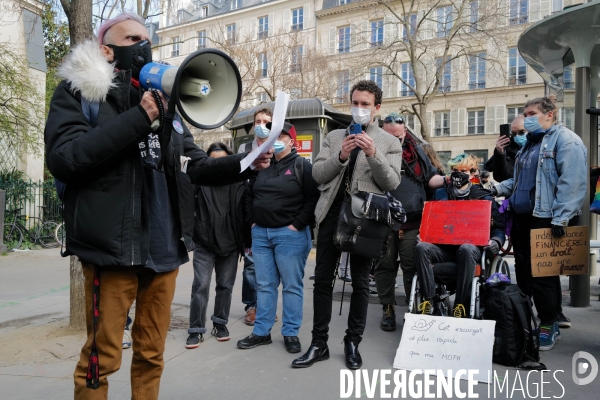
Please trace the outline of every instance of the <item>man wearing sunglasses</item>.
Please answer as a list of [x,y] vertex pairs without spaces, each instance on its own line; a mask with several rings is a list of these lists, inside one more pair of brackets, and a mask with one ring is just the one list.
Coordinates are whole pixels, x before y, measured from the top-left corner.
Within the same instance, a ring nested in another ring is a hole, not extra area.
[[497,141],[493,156],[484,164],[484,169],[494,174],[494,179],[499,182],[512,178],[517,153],[524,145],[526,141],[526,136],[527,132],[524,127],[524,119],[523,115],[518,115],[512,122],[510,127],[511,133],[510,137],[500,136]]
[[399,265],[397,259],[400,255],[400,265],[402,269],[404,286],[407,300],[409,298],[411,283],[416,272],[415,265],[415,254],[416,240],[421,222],[421,217],[428,188],[435,189],[443,187],[444,178],[431,163],[428,158],[411,133],[407,131],[406,125],[403,117],[396,113],[391,113],[384,120],[383,130],[400,140],[403,149],[402,158],[402,173],[403,177],[397,188],[390,193],[402,203],[407,215],[407,221],[401,225],[397,234],[392,236],[388,255],[379,261],[374,274],[379,300],[383,307],[383,316],[379,327],[385,331],[392,331],[396,330],[395,299],[395,283]]

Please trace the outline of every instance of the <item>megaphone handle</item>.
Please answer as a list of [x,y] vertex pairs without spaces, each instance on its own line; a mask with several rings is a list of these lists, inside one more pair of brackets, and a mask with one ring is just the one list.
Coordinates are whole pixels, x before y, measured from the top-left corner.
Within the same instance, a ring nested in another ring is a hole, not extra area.
[[158,90],[154,89],[150,89],[151,92],[155,100],[156,105],[159,110],[159,118],[152,122],[151,127],[153,131],[157,131],[163,124],[165,115],[165,110],[161,99],[159,95]]

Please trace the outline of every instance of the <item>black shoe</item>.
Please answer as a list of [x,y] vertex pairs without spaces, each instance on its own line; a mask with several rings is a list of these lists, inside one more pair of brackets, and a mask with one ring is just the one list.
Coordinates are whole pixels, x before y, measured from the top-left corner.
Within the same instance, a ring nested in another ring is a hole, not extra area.
[[394,306],[393,304],[383,304],[383,316],[380,324],[380,328],[384,331],[396,331],[396,316]]
[[346,359],[346,365],[348,369],[358,369],[362,367],[362,359],[358,350],[358,344],[354,343],[350,338],[344,338],[344,351]]
[[292,363],[292,367],[297,368],[306,368],[312,366],[315,362],[329,359],[329,350],[326,342],[322,340],[313,340],[309,348],[306,353],[302,356],[296,359]]
[[200,341],[201,343],[204,339],[203,340],[203,335],[198,333],[191,333],[188,337],[188,338],[186,342],[185,348],[189,349],[193,349],[199,347]]
[[569,318],[567,318],[562,312],[558,314],[558,326],[561,328],[567,328],[571,327],[571,322]]
[[260,336],[252,334],[243,339],[237,342],[237,347],[241,349],[251,349],[256,347],[260,345],[265,345],[273,343],[272,342],[270,333],[266,336]]
[[296,336],[284,336],[284,341],[286,349],[289,353],[296,353],[301,352],[301,345],[298,337]]
[[211,333],[212,335],[216,337],[217,341],[226,341],[230,340],[230,338],[228,330],[225,325],[216,323],[213,323],[214,327]]

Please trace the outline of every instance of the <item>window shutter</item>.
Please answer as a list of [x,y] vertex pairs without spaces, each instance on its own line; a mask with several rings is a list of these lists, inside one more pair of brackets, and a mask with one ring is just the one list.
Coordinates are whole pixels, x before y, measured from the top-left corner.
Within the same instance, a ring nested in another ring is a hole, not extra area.
[[258,18],[255,18],[254,22],[253,23],[251,35],[252,40],[257,40],[258,36]]
[[362,42],[363,40],[362,47],[363,49],[367,49],[370,48],[370,41],[371,37],[370,32],[370,25],[369,21],[363,21],[361,25],[362,35]]
[[500,133],[499,129],[499,125],[507,123],[506,122],[506,106],[504,105],[498,105],[496,106],[495,115],[496,120],[495,127],[495,133]]
[[529,0],[529,7],[528,22],[533,22],[537,21],[541,19],[540,11],[540,0]]
[[308,4],[303,7],[303,19],[304,17],[303,25],[303,29],[307,29],[311,27],[312,18],[312,14],[310,14],[310,5]]
[[427,120],[429,124],[429,133],[430,137],[433,137],[434,135],[435,123],[435,117],[433,112],[431,111],[427,111],[426,114]]
[[451,65],[452,70],[451,71],[451,91],[458,91],[463,89],[460,83],[464,80],[460,79],[462,70],[461,69],[461,61],[463,57],[452,60]]
[[509,14],[509,9],[508,0],[498,0],[498,14],[496,19],[497,21],[497,26],[505,26],[507,23],[507,18]]
[[332,27],[330,28],[329,29],[329,54],[331,55],[335,54],[336,46],[336,27]]
[[451,109],[450,112],[450,135],[453,136],[457,136],[458,134],[459,129],[458,124],[458,110],[456,109]]
[[276,28],[275,24],[275,20],[274,13],[270,13],[268,16],[268,22],[269,36],[275,36],[278,31]]
[[383,22],[384,26],[384,42],[383,40],[384,45],[389,46],[393,41],[393,32],[394,26],[391,17],[385,17]]
[[358,50],[357,43],[359,41],[360,37],[359,27],[355,24],[351,24],[350,27],[350,51],[354,51]]
[[289,9],[287,9],[283,11],[283,28],[285,32],[289,32],[290,30],[290,18],[291,13]]
[[550,0],[540,0],[540,19],[542,19],[547,16],[551,14],[550,4]]
[[466,135],[467,133],[466,125],[467,109],[465,108],[459,108],[458,111],[458,135]]
[[495,114],[495,107],[493,106],[487,106],[489,107],[485,107],[485,133],[489,133],[491,134],[495,132],[497,128],[495,127],[496,123]]
[[[435,30],[437,25],[435,20],[436,16],[436,10],[431,10],[427,15],[426,20],[425,20],[423,25],[425,30],[424,29],[423,36],[424,40],[431,39],[434,37]],[[425,14],[423,11],[423,18],[425,18]]]
[[422,138],[421,128],[421,124],[419,119],[417,115],[415,115],[414,118],[414,127],[413,131],[417,136]]

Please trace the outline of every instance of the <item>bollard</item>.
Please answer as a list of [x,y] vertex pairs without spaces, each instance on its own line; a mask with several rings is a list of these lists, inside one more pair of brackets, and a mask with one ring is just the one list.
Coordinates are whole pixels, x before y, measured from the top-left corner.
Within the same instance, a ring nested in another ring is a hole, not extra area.
[[0,190],[0,220],[2,224],[2,228],[0,231],[0,254],[1,254],[7,251],[7,248],[3,241],[4,227],[3,228],[4,223],[4,219],[5,199],[5,190]]

